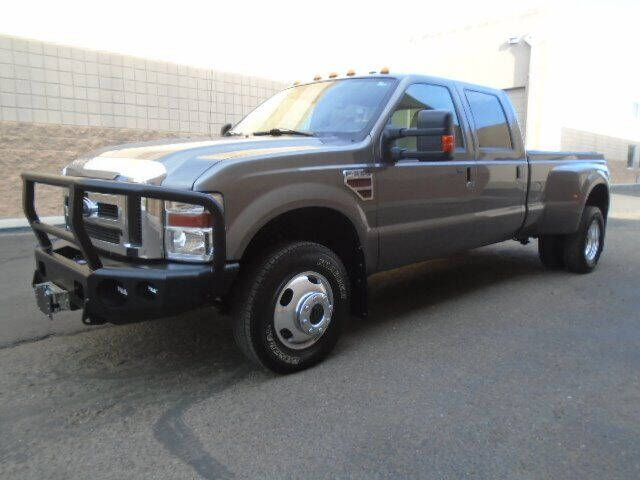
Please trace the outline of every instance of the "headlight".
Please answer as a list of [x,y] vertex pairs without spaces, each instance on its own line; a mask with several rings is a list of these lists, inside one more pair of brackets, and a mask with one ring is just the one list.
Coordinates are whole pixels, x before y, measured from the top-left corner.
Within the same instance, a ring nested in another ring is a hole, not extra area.
[[[215,227],[211,213],[203,207],[179,202],[165,202],[165,252],[168,259],[203,262],[212,260],[214,254],[213,247],[213,231]],[[222,196],[215,193],[214,198],[222,204]]]

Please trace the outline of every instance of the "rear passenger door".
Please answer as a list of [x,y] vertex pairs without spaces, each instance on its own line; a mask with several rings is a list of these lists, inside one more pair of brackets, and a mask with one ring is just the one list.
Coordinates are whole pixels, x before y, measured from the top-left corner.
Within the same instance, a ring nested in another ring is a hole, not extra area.
[[475,184],[476,194],[476,238],[481,245],[511,239],[520,228],[525,218],[525,209],[528,168],[522,139],[517,128],[515,113],[505,94],[474,87],[473,89],[464,88],[464,94],[470,114],[470,120],[473,125],[473,136],[476,148],[477,175]]

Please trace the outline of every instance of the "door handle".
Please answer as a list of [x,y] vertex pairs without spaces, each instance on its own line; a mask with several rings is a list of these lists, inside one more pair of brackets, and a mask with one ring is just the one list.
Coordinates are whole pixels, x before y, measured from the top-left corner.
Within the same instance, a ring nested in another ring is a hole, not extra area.
[[461,167],[457,167],[456,169],[456,173],[458,174],[462,174],[466,172],[466,186],[469,187],[473,186],[472,171],[471,167],[466,167],[466,169]]
[[469,187],[473,186],[472,174],[471,167],[467,167],[466,170],[466,186]]
[[519,165],[517,165],[516,168],[516,179],[521,179],[522,177],[522,167]]

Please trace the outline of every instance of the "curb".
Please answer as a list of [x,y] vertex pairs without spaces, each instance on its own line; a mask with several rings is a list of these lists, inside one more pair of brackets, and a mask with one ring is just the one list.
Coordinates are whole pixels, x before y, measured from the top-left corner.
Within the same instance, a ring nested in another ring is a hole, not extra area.
[[[0,219],[0,231],[5,232],[26,230],[30,229],[29,223],[25,217],[20,218]],[[53,216],[49,217],[42,217],[41,220],[44,223],[55,225],[61,225],[65,224],[63,216]]]
[[636,191],[640,191],[640,184],[638,183],[636,184],[615,184],[610,186],[610,191],[616,193],[614,192]]

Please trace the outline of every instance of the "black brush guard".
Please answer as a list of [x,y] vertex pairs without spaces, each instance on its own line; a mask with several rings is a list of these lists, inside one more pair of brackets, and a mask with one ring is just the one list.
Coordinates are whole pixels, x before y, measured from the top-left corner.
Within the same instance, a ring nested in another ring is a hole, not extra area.
[[[37,269],[34,274],[34,285],[50,281],[69,292],[71,310],[82,308],[84,323],[124,323],[170,315],[213,303],[215,299],[227,293],[239,267],[237,263],[226,263],[224,218],[221,206],[208,194],[172,189],[164,187],[79,177],[30,173],[23,173],[23,206],[25,215],[39,242],[35,252]],[[188,203],[204,207],[212,216],[214,222],[213,237],[213,261],[206,263],[184,263],[163,260],[157,261],[113,257],[99,252],[94,246],[86,230],[83,215],[83,199],[86,192],[104,193]],[[68,215],[69,229],[40,222],[35,206],[35,184],[47,185],[68,189],[69,195]],[[50,235],[61,240],[53,243]]]

